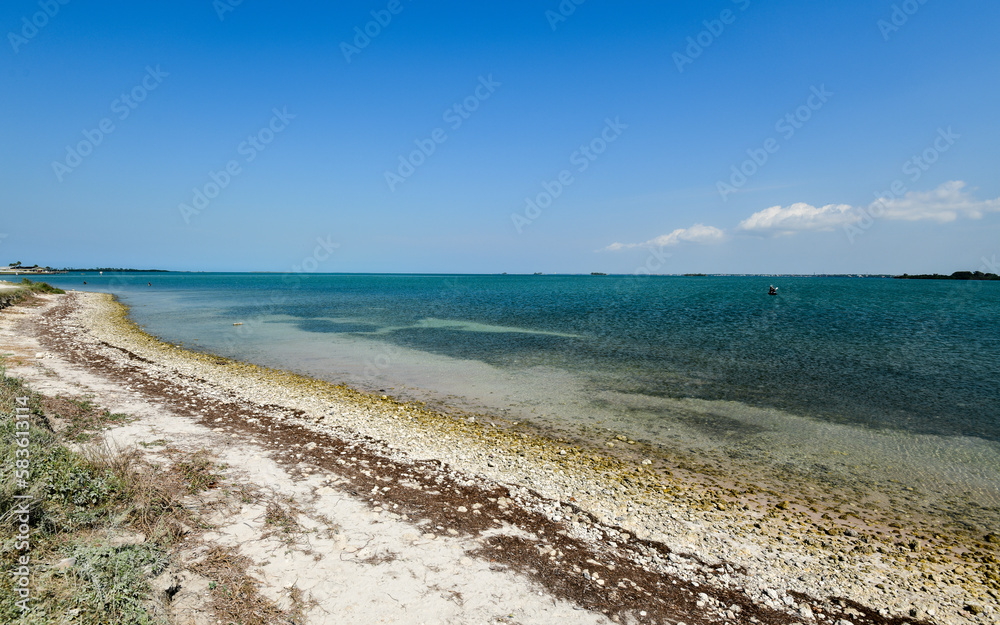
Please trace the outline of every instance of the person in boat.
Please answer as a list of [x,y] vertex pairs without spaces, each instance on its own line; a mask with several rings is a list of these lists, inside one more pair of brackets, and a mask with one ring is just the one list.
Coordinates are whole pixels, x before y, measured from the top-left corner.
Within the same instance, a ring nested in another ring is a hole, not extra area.
[[772,285],[770,285],[769,288],[769,295],[776,295],[777,293],[777,288]]

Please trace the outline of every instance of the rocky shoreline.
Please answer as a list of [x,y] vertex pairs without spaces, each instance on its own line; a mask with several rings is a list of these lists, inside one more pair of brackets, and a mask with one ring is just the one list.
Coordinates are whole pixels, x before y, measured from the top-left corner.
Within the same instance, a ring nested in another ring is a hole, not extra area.
[[123,382],[127,387],[190,412],[214,427],[265,443],[300,475],[329,470],[352,483],[351,491],[377,512],[419,524],[424,535],[478,536],[482,542],[472,555],[526,575],[553,595],[619,622],[720,623],[901,623],[905,622],[992,623],[998,618],[997,544],[987,536],[977,543],[962,535],[918,538],[906,527],[874,527],[857,518],[825,516],[820,494],[766,492],[735,480],[694,479],[623,436],[609,440],[630,452],[613,456],[596,445],[564,440],[494,416],[432,410],[417,402],[402,402],[289,373],[180,349],[145,334],[128,319],[127,309],[104,294],[74,293],[52,299],[30,329],[48,352]]

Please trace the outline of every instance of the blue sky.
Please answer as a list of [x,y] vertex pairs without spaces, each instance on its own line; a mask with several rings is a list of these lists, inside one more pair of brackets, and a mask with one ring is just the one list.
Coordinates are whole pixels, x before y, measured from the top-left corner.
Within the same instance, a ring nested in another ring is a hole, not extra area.
[[195,270],[398,272],[925,272],[983,268],[994,272],[1000,252],[999,6],[995,2],[926,0],[807,3],[777,0],[715,0],[708,2],[438,2],[410,0],[335,3],[205,0],[165,3],[8,0],[0,9],[0,112],[0,264],[17,260],[59,266],[124,266]]

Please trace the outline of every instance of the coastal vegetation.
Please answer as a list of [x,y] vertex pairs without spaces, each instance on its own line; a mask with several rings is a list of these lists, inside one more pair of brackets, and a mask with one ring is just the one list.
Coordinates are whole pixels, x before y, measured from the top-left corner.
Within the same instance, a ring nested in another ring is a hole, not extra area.
[[[0,505],[0,566],[6,572],[29,571],[25,576],[0,575],[0,622],[40,625],[65,620],[86,625],[108,623],[151,625],[168,622],[169,583],[161,582],[176,566],[175,550],[202,524],[186,497],[221,485],[220,469],[204,451],[193,453],[171,450],[174,461],[168,468],[145,462],[136,450],[112,450],[94,433],[129,420],[129,416],[100,409],[86,398],[49,397],[38,394],[7,373],[0,360]],[[216,548],[197,570],[211,580],[209,606],[227,622],[260,623],[288,622],[287,614],[259,594],[242,561],[224,549]],[[18,458],[29,467],[26,474],[14,471]],[[28,590],[27,600],[17,592],[22,586]]]
[[0,275],[5,274],[14,274],[18,275],[27,274],[48,274],[78,272],[91,273],[99,272],[120,273],[153,273],[166,272],[169,270],[157,269],[141,269],[114,267],[74,268],[53,268],[49,266],[29,265],[24,265],[21,261],[17,261],[6,266],[0,266]]
[[1000,280],[1000,275],[992,273],[985,273],[981,271],[957,271],[949,275],[935,274],[919,274],[915,275],[905,274],[893,277],[899,279],[920,279],[943,280]]
[[4,267],[0,267],[0,274],[7,274],[11,273],[18,274],[23,274],[27,273],[40,274],[53,273],[57,271],[48,266],[28,265],[23,265],[19,260]]
[[0,309],[22,302],[34,294],[63,294],[66,292],[61,289],[56,288],[44,282],[33,282],[25,277],[21,283],[14,285],[21,288],[0,291]]
[[82,272],[91,273],[98,272],[121,273],[163,273],[168,272],[168,270],[158,269],[143,269],[106,267],[97,267],[93,268],[66,268],[55,270],[59,272]]
[[[136,474],[133,456],[108,450],[74,451],[52,427],[46,408],[59,408],[59,418],[71,423],[81,420],[97,426],[101,416],[84,402],[49,402],[0,369],[0,432],[0,455],[3,459],[3,472],[0,478],[0,508],[9,512],[0,523],[0,563],[7,572],[26,566],[30,569],[29,600],[23,603],[15,585],[19,578],[8,575],[0,576],[0,619],[4,622],[47,623],[69,614],[78,623],[153,623],[153,617],[145,605],[148,592],[147,578],[157,575],[166,565],[168,544],[178,535],[167,520],[179,510],[158,482]],[[126,528],[150,534],[154,540],[115,542],[108,538],[109,530]],[[10,470],[26,455],[27,474]],[[27,403],[28,412],[15,418],[16,407]],[[17,428],[17,422],[28,422],[28,429]],[[27,439],[27,447],[17,444]]]
[[23,278],[20,285],[31,293],[50,294],[65,294],[64,290],[52,286],[44,282],[34,282],[27,278]]

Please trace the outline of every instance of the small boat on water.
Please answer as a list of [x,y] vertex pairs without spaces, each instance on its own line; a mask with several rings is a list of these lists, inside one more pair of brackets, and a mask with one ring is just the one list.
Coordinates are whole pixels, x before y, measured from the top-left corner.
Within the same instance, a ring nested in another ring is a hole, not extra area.
[[769,290],[768,294],[773,296],[777,295],[777,288],[772,285],[770,287],[769,285]]

